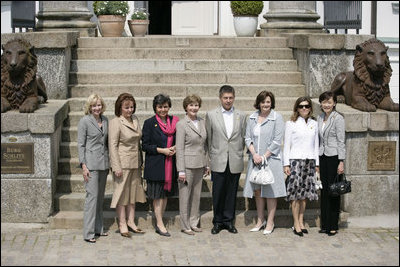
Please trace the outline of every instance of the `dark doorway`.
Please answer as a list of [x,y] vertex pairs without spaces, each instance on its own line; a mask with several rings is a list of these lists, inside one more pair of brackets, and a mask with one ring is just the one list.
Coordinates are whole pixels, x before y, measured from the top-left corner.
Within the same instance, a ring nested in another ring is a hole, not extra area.
[[150,17],[149,32],[149,34],[156,34],[171,35],[171,1],[148,1]]

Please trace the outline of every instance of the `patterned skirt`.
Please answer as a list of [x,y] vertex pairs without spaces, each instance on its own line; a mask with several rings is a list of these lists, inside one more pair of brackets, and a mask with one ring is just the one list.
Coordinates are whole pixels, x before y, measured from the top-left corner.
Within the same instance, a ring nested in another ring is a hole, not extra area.
[[[167,198],[175,196],[178,196],[178,192],[177,183],[173,181],[171,191],[168,191],[164,190],[164,181],[154,181],[146,180],[147,186],[146,194],[149,199],[160,199]],[[177,179],[172,179],[175,180]]]
[[291,174],[287,177],[286,184],[286,188],[287,192],[286,201],[301,200],[308,198],[310,200],[318,200],[318,194],[315,188],[315,159],[295,159],[290,161],[290,168]]

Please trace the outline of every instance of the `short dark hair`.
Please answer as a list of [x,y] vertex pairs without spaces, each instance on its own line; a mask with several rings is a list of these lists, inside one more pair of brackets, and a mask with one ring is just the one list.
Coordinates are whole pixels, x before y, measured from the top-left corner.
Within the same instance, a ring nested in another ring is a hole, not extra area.
[[202,101],[201,99],[198,95],[194,94],[192,95],[186,96],[184,100],[183,101],[183,107],[186,112],[188,110],[186,110],[188,105],[192,103],[196,103],[196,101],[199,105],[199,109],[201,106]]
[[221,98],[224,93],[232,93],[234,97],[235,95],[235,91],[233,87],[229,85],[224,85],[220,88],[219,93],[219,97]]
[[267,97],[270,97],[271,101],[271,109],[274,109],[275,107],[275,100],[274,96],[272,92],[267,91],[263,90],[265,91],[260,92],[256,98],[256,100],[254,104],[254,107],[259,110],[260,110],[260,103],[264,101]]
[[335,93],[331,91],[326,91],[322,93],[319,97],[319,103],[321,103],[326,100],[330,100],[328,99],[333,98],[334,103],[337,103],[337,97]]
[[161,94],[159,94],[155,96],[153,100],[153,110],[156,114],[156,107],[157,105],[161,105],[165,103],[169,103],[168,104],[171,109],[171,105],[172,106],[170,97],[167,95]]
[[119,95],[115,103],[115,110],[114,112],[117,117],[119,117],[121,114],[121,109],[123,101],[132,101],[133,103],[134,109],[132,114],[135,113],[136,109],[136,102],[134,98],[131,94],[127,93],[123,93]]

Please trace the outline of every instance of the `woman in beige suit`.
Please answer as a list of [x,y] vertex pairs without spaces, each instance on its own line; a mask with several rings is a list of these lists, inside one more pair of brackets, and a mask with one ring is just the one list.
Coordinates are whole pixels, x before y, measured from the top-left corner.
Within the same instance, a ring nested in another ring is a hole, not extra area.
[[128,227],[135,233],[145,233],[141,229],[137,228],[134,221],[135,205],[136,202],[146,203],[145,193],[141,181],[141,172],[140,168],[142,164],[142,156],[140,146],[140,141],[142,134],[138,119],[133,113],[136,111],[136,103],[134,98],[131,94],[123,93],[118,98],[115,104],[115,113],[116,117],[110,121],[109,128],[109,142],[110,160],[114,184],[114,191],[111,204],[111,208],[116,208],[119,222],[119,229],[122,236],[127,237],[131,236],[128,231]]
[[202,175],[208,172],[206,160],[206,141],[207,135],[204,120],[197,116],[202,101],[200,97],[196,95],[186,96],[183,102],[183,107],[186,112],[185,118],[177,123],[176,128],[176,164],[179,175],[179,197],[180,217],[182,232],[192,236],[196,232],[203,231],[198,226],[200,219],[199,209],[200,205],[200,197],[202,185]]

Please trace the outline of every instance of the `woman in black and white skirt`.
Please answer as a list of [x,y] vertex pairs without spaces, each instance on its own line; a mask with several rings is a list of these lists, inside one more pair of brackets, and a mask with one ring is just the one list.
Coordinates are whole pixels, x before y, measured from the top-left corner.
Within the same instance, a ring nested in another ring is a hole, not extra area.
[[291,202],[292,211],[294,222],[293,230],[294,234],[301,236],[308,232],[304,224],[304,214],[306,206],[306,199],[313,200],[318,200],[318,195],[315,186],[315,172],[319,172],[319,150],[318,127],[317,121],[312,116],[312,103],[310,97],[301,97],[296,100],[291,118],[286,123],[284,145],[284,171],[287,176],[287,193],[286,200]]

